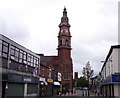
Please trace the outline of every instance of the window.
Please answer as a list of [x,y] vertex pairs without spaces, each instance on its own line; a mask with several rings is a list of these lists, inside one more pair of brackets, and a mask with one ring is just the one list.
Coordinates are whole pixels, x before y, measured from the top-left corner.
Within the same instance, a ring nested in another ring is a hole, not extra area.
[[69,72],[70,70],[68,69],[70,69],[69,65],[66,65],[65,68],[65,72]]
[[1,56],[2,51],[2,40],[0,40],[0,58],[2,55]]
[[8,52],[9,44],[8,43],[3,41],[2,54],[3,57],[7,58],[8,56]]
[[57,65],[53,65],[54,70],[57,71],[59,66]]
[[38,64],[38,58],[36,57],[34,57],[34,66],[35,68]]
[[64,74],[64,80],[69,80],[69,78],[68,74]]
[[11,45],[10,56],[11,59],[17,61],[18,63],[19,55],[19,48],[14,47],[16,46]]
[[19,62],[18,61],[19,53],[19,49],[17,48],[15,48],[15,61]]
[[22,63],[23,61],[23,52],[24,51],[20,50],[19,57],[19,62]]
[[59,45],[62,45],[62,40],[60,40],[59,43]]
[[24,50],[23,55],[23,63],[25,63],[26,65],[27,61],[27,54]]
[[37,58],[36,57],[36,62],[35,67],[38,67],[38,63],[39,59]]
[[10,56],[11,59],[15,60],[15,47],[12,45],[11,44]]
[[68,47],[69,43],[69,42],[66,38],[66,44]]
[[62,39],[62,44],[65,45],[65,39]]
[[34,66],[34,58],[31,54],[31,66]]
[[31,65],[31,56],[32,55],[28,54],[28,65]]
[[34,67],[38,67],[39,62],[39,58],[35,57],[34,58]]

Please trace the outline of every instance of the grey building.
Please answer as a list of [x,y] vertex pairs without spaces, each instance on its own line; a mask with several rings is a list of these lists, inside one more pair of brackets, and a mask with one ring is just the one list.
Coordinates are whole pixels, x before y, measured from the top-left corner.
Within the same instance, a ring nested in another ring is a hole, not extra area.
[[115,98],[120,98],[120,45],[115,45],[117,46],[111,46],[111,47],[107,56],[102,67],[101,72],[101,81],[102,79],[101,84],[101,90],[102,94],[104,97]]
[[2,91],[0,93],[2,93],[2,98],[5,98],[9,96],[34,96],[38,95],[39,87],[39,80],[40,60],[40,56],[39,56],[35,53],[29,50],[3,35],[0,34],[0,72],[2,80]]

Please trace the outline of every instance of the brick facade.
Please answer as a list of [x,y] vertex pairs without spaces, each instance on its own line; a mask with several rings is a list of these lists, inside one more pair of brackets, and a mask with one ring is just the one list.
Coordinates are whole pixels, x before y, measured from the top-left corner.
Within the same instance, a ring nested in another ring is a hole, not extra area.
[[60,72],[62,74],[62,78],[61,82],[62,86],[62,89],[64,89],[68,92],[70,92],[72,89],[73,72],[73,65],[71,55],[71,40],[70,27],[69,20],[67,16],[67,13],[66,8],[64,8],[63,13],[63,15],[61,19],[61,23],[59,25],[58,41],[58,46],[57,48],[58,52],[58,56],[47,56],[41,55],[41,64],[43,64],[47,67],[51,68],[56,72]]

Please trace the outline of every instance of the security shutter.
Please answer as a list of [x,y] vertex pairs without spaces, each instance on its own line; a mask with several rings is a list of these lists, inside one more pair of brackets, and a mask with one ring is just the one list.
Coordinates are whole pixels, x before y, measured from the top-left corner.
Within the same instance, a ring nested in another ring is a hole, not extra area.
[[30,84],[32,83],[28,84],[27,93],[28,94],[37,94],[37,90],[38,86],[37,84]]
[[12,83],[8,83],[8,85],[7,96],[23,96],[24,94],[24,84],[17,84],[13,83],[15,84]]

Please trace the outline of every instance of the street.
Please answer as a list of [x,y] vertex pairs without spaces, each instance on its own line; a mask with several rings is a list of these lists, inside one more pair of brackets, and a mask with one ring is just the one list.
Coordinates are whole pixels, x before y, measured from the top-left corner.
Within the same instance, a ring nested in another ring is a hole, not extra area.
[[[89,97],[87,96],[82,96],[82,91],[80,90],[76,90],[76,93],[74,94],[68,95],[68,94],[60,96],[52,96],[46,98],[104,98],[103,96],[95,96],[95,94],[91,92],[90,91],[90,96]],[[39,97],[41,98],[45,98],[47,97]]]

